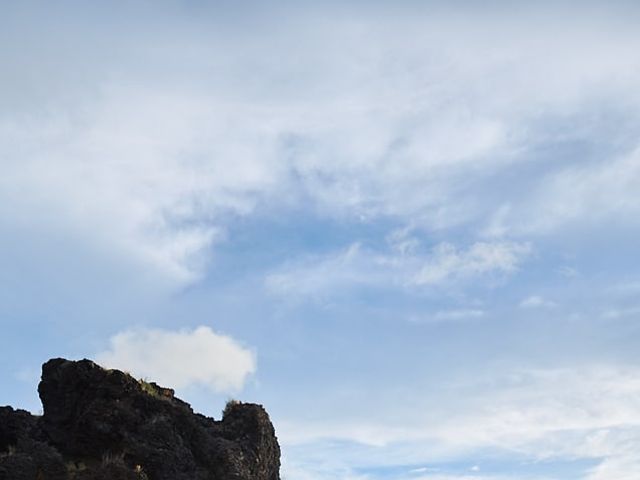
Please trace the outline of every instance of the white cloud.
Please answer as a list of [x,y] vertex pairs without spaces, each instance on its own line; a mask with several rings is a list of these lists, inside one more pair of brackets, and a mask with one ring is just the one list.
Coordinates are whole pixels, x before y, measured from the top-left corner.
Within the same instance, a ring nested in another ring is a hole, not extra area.
[[[284,265],[267,275],[265,282],[267,289],[273,293],[286,296],[319,298],[353,288],[386,286],[392,288],[433,288],[461,283],[483,276],[504,276],[514,273],[531,251],[530,244],[514,242],[480,242],[472,244],[466,249],[460,249],[449,243],[440,243],[427,252],[420,252],[422,245],[415,237],[392,242],[389,249],[381,252],[363,248],[360,244],[353,244],[345,250],[324,255],[304,258]],[[478,316],[480,311],[460,310],[456,312],[439,313],[442,320],[446,317]]]
[[526,308],[530,309],[541,308],[548,308],[555,307],[557,304],[554,302],[546,299],[538,295],[532,295],[522,300],[519,304],[520,308]]
[[169,387],[180,389],[192,385],[201,385],[220,392],[233,392],[241,389],[249,375],[255,372],[256,368],[255,354],[241,345],[231,337],[216,333],[209,327],[201,326],[193,330],[170,331],[155,329],[147,329],[131,330],[119,333],[110,339],[110,348],[95,355],[96,362],[108,368],[116,368],[128,371],[140,378],[147,378]]
[[443,243],[437,246],[430,257],[426,259],[425,264],[413,279],[417,285],[433,285],[442,283],[452,279],[462,279],[471,278],[491,273],[511,273],[516,270],[524,258],[531,252],[530,244],[510,242],[476,242],[466,250],[461,250],[448,243]]

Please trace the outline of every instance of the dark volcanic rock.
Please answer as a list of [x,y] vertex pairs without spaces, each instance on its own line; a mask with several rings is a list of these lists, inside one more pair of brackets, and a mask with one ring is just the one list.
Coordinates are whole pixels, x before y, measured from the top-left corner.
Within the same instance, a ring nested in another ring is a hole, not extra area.
[[279,480],[280,451],[273,427],[265,410],[259,405],[232,402],[227,405],[221,421],[216,421],[193,412],[188,404],[174,397],[173,390],[139,380],[117,370],[105,370],[89,360],[75,362],[54,358],[45,364],[39,389],[44,411],[43,417],[35,417],[26,412],[6,407],[0,408],[0,480],[275,480]]

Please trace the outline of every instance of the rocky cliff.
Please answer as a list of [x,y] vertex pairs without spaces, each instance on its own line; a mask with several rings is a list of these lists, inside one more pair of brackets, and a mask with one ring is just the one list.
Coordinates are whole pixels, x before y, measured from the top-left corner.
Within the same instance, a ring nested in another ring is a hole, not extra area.
[[188,404],[175,397],[173,390],[136,379],[118,370],[106,370],[89,360],[75,361],[53,359],[43,365],[42,378],[38,389],[43,406],[43,416],[37,416],[9,407],[0,407],[0,480],[279,480],[280,451],[273,427],[265,410],[259,405],[234,402],[228,404],[220,422],[195,413]]

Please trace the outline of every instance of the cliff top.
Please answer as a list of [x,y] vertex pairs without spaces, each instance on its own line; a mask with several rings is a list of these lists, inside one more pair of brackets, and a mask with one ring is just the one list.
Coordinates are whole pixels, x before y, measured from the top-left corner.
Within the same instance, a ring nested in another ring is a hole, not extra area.
[[261,405],[236,402],[229,402],[220,422],[193,412],[189,404],[175,397],[174,391],[151,382],[136,379],[122,371],[105,369],[90,360],[73,361],[57,358],[44,363],[38,391],[43,405],[43,415],[39,417],[8,407],[0,407],[0,480],[279,480],[280,450],[269,416]]

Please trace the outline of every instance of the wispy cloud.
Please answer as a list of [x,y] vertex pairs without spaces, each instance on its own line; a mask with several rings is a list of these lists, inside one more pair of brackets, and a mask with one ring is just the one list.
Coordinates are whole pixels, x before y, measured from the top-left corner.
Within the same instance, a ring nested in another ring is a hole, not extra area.
[[640,317],[640,306],[632,306],[632,307],[608,309],[602,313],[602,317],[606,319],[617,319],[627,317]]
[[409,317],[409,321],[415,323],[427,323],[454,322],[473,320],[481,318],[485,316],[485,311],[480,309],[452,309],[448,310],[441,310],[431,313],[415,314]]
[[[537,462],[570,459],[588,459],[597,466],[582,471],[586,480],[600,480],[631,479],[640,474],[640,464],[637,459],[637,450],[640,446],[640,373],[637,369],[602,366],[588,369],[562,369],[513,372],[505,376],[492,376],[486,384],[482,381],[457,385],[448,401],[442,398],[407,412],[408,405],[401,406],[407,422],[397,421],[386,425],[384,421],[350,425],[338,421],[332,424],[299,424],[282,430],[284,444],[292,448],[296,445],[307,444],[311,448],[326,448],[326,439],[358,442],[362,446],[351,449],[348,458],[362,467],[435,462],[450,458],[470,458],[490,451],[494,461],[511,462],[514,457],[527,458]],[[381,461],[376,454],[381,445],[385,445],[384,449],[388,462]],[[426,416],[423,411],[433,408],[438,411]],[[482,475],[471,471],[468,476],[475,478]],[[532,474],[531,478],[548,478],[544,475]],[[486,472],[483,476],[494,478],[493,474]],[[527,470],[526,465],[521,465],[524,474]],[[294,432],[306,432],[301,436]]]
[[461,250],[448,243],[444,243],[437,246],[426,260],[425,264],[413,279],[417,285],[435,285],[452,280],[462,280],[492,273],[506,274],[514,272],[523,260],[531,251],[530,245],[516,242],[477,242],[465,250]]
[[537,295],[532,295],[522,300],[519,304],[520,308],[532,309],[537,308],[552,308],[558,305],[554,302],[546,299],[541,296]]
[[598,162],[587,162],[567,167],[553,173],[549,173],[522,207],[512,210],[513,216],[510,223],[519,230],[532,233],[545,233],[562,228],[569,228],[577,224],[591,226],[614,219],[627,219],[638,216],[640,212],[640,197],[637,193],[637,186],[640,182],[640,150],[636,149],[630,153]]
[[477,242],[465,249],[456,247],[449,243],[441,243],[426,252],[416,250],[422,245],[416,238],[392,244],[390,249],[381,252],[364,248],[359,244],[354,244],[345,250],[321,256],[304,258],[284,265],[266,277],[266,288],[275,294],[308,297],[322,297],[348,288],[387,287],[395,288],[426,289],[462,283],[478,277],[500,277],[513,274],[530,253],[532,247],[528,243],[506,242]]
[[635,297],[640,291],[640,281],[634,280],[620,282],[614,285],[610,286],[607,290],[608,292],[621,297]]

